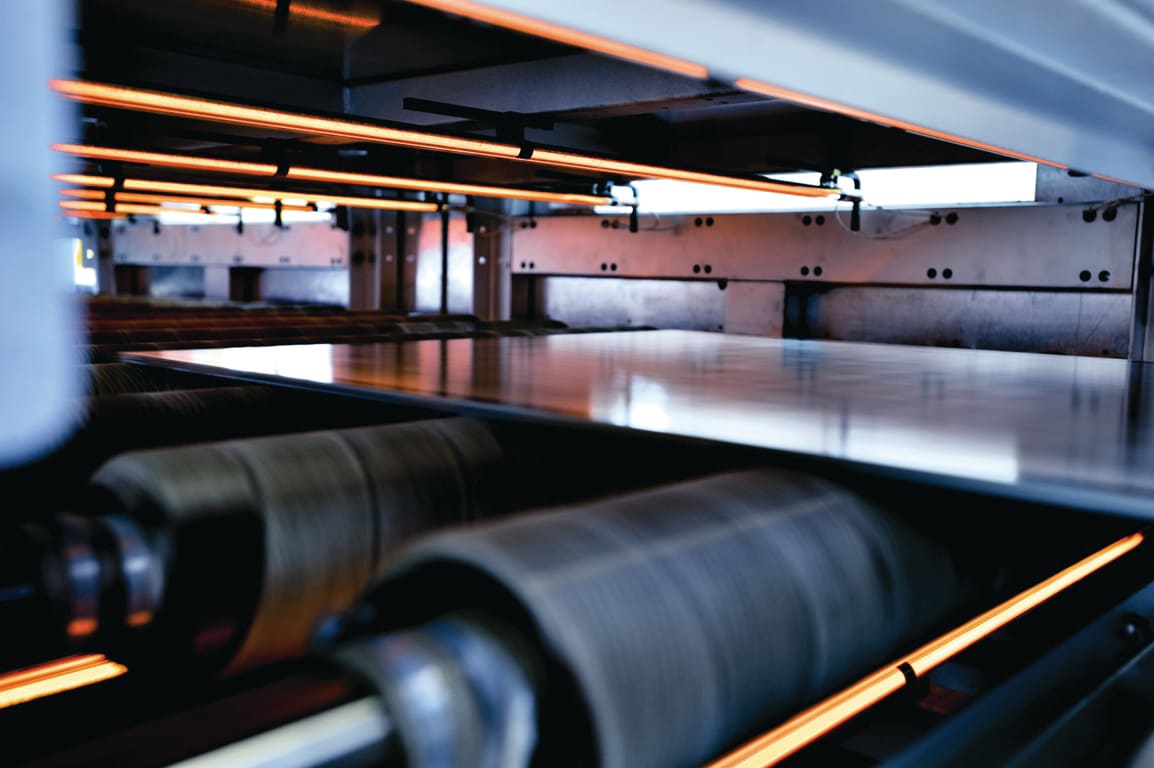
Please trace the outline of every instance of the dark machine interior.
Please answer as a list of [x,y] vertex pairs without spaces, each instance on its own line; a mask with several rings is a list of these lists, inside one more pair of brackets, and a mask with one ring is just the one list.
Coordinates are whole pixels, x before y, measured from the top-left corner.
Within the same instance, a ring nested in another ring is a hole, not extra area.
[[[1079,22],[1038,18],[1038,37],[1022,32],[1027,8],[999,15],[885,0],[870,11],[827,2],[786,10],[729,0],[678,0],[619,9],[511,0],[52,0],[3,31],[14,52],[24,36],[47,54],[5,82],[14,104],[32,93],[59,112],[52,133],[19,145],[41,122],[6,127],[12,184],[28,184],[31,214],[4,213],[3,230],[33,233],[45,253],[14,253],[0,285],[39,307],[34,316],[12,304],[4,343],[12,372],[0,379],[0,486],[10,500],[0,521],[0,763],[24,766],[819,766],[1154,766],[1154,416],[1148,333],[1154,228],[1148,189],[1154,165],[1124,167],[1135,132],[1128,110],[1150,105],[1148,51],[1090,28],[1061,65],[1049,57]],[[958,181],[903,181],[926,202],[882,201],[881,173],[1011,166],[1032,182],[1025,198],[987,179],[988,201],[974,202]],[[771,81],[740,66],[779,45],[810,52]],[[19,169],[42,146],[51,181]],[[27,446],[24,417],[54,415]],[[667,182],[679,205],[665,209],[655,181]],[[1115,110],[1075,98],[1094,88]],[[871,67],[868,88],[838,92]],[[700,188],[760,197],[710,198]]]

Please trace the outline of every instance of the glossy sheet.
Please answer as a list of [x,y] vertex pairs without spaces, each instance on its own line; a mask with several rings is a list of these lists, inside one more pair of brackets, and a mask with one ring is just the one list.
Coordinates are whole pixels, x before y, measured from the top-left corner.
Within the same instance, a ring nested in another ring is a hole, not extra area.
[[1154,517],[1154,368],[1115,359],[849,343],[778,340],[683,331],[656,331],[370,344],[169,351],[131,354],[128,359],[266,380],[284,380],[390,398],[433,400],[452,408],[569,419],[762,447],[855,462],[932,481],[1099,510]]

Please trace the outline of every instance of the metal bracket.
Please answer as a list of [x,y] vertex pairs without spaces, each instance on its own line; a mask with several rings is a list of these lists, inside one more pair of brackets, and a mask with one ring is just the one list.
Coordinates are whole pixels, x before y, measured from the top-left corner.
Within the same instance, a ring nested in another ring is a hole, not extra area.
[[855,171],[844,172],[839,169],[833,169],[827,173],[823,173],[820,184],[840,187],[838,181],[842,178],[847,178],[853,181],[856,194],[852,195],[842,193],[840,200],[852,202],[850,230],[854,232],[859,232],[861,228],[861,179]]
[[524,145],[526,128],[545,130],[554,130],[555,124],[552,119],[510,111],[500,112],[414,97],[406,97],[403,101],[404,109],[470,120],[494,126],[498,139]]

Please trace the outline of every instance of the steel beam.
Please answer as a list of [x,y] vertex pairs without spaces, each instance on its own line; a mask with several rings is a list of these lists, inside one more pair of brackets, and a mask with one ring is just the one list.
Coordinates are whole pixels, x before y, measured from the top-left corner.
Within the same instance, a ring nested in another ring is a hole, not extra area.
[[351,89],[351,102],[354,113],[374,118],[428,126],[457,122],[460,118],[404,109],[403,102],[408,96],[501,112],[534,113],[600,109],[696,97],[733,89],[653,70],[587,53],[579,53],[545,60],[507,64],[360,86]]
[[1138,207],[1123,204],[1110,219],[1083,206],[1028,206],[948,208],[932,211],[863,211],[861,231],[849,231],[849,211],[829,212],[642,217],[639,233],[630,233],[623,216],[579,216],[539,218],[535,227],[514,227],[513,264],[514,273],[703,280],[811,281],[820,283],[1077,289],[1083,291],[1130,291]]

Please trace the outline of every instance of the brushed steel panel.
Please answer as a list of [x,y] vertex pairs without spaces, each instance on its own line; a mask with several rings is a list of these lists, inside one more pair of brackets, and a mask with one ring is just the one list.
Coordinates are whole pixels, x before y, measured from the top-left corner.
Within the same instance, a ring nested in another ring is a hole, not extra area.
[[132,354],[130,360],[428,405],[460,412],[553,421],[589,423],[752,446],[846,462],[875,471],[940,484],[1112,513],[1154,517],[1154,380],[1146,366],[1115,359],[836,342],[785,340],[685,331],[656,331],[376,344],[170,351]]
[[[621,217],[582,216],[538,218],[533,228],[514,227],[513,264],[515,273],[585,275],[712,280],[720,278],[769,281],[804,280],[823,282],[915,285],[1074,288],[1086,290],[1130,290],[1137,228],[1137,208],[1126,204],[1111,222],[1100,216],[1086,223],[1080,206],[965,207],[940,209],[941,223],[929,225],[927,211],[863,211],[861,233],[848,232],[849,210],[841,211],[844,228],[830,212],[645,217],[638,233],[603,224],[621,223]],[[905,235],[891,240],[887,234],[902,231]]]

